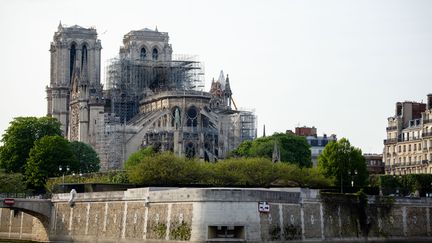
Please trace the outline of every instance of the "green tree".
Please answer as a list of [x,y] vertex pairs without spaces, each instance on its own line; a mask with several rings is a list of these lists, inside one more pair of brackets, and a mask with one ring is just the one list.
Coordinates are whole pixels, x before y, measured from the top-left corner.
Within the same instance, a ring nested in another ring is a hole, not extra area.
[[238,147],[238,148],[232,151],[231,150],[231,155],[233,155],[235,157],[249,157],[250,155],[250,150],[252,146],[252,141],[243,141]]
[[79,168],[78,171],[73,171],[76,172],[80,172],[84,173],[95,172],[99,171],[100,167],[100,161],[94,149],[89,145],[82,142],[74,141],[70,143],[71,150],[75,157],[78,161],[79,165],[78,164]]
[[263,157],[271,159],[275,145],[279,146],[281,161],[295,164],[301,167],[312,167],[310,147],[304,137],[298,136],[291,134],[280,133],[276,133],[271,136],[258,138],[252,141],[246,141],[240,144],[238,148],[231,153],[235,156],[248,157]]
[[125,167],[126,171],[127,169],[136,165],[143,159],[146,157],[151,156],[153,156],[155,153],[153,147],[149,146],[131,154],[125,163]]
[[23,175],[19,173],[5,173],[4,171],[0,171],[0,192],[4,193],[5,192],[21,193],[27,191],[26,186]]
[[334,141],[327,144],[322,153],[318,158],[318,168],[325,176],[331,178],[335,186],[339,186],[342,184],[344,187],[351,186],[351,181],[353,181],[356,187],[362,187],[367,185],[368,179],[368,173],[364,157],[362,155],[362,151],[358,148],[353,147],[347,139],[343,138],[336,142]]
[[25,177],[29,187],[38,189],[43,188],[48,177],[59,176],[63,175],[59,170],[59,165],[63,168],[69,166],[70,170],[68,171],[62,171],[68,174],[79,170],[79,164],[72,151],[68,141],[60,136],[45,136],[36,141],[34,147],[30,150],[30,154],[25,167]]
[[34,117],[16,117],[11,123],[3,135],[2,139],[3,145],[0,149],[0,167],[5,169],[8,172],[24,172],[24,167],[30,151],[36,141],[44,136],[61,135],[60,123],[55,118],[45,117],[38,118]]
[[275,173],[274,166],[270,159],[266,158],[233,158],[231,159],[223,160],[213,165],[213,167],[216,184],[223,186],[237,186],[241,185],[246,186],[270,186],[271,183],[277,179],[277,174]]
[[129,165],[127,168],[127,172],[130,182],[143,185],[166,185],[189,184],[196,183],[199,179],[198,161],[194,160],[190,160],[183,157],[178,157],[170,152],[164,152],[162,153],[157,153],[153,156],[143,156],[140,161],[133,165]]

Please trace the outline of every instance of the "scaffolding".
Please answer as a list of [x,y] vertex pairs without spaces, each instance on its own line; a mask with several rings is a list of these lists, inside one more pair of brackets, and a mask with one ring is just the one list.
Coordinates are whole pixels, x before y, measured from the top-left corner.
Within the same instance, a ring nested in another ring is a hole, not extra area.
[[247,110],[245,109],[240,111],[240,138],[241,142],[249,140],[249,141],[253,140],[257,138],[257,118],[254,111],[252,110]]
[[105,113],[103,117],[103,122],[97,122],[96,150],[100,159],[101,171],[108,171],[114,169],[123,168],[123,162],[125,159],[125,128],[124,124],[120,124],[119,118],[111,114]]
[[193,90],[202,91],[204,87],[204,70],[200,62],[196,60],[196,56],[179,55],[173,57],[173,60],[167,61],[141,60],[131,60],[127,58],[118,58],[110,59],[106,66],[106,80],[107,94],[106,98],[110,106],[110,110],[119,117],[122,122],[127,122],[139,112],[139,101],[143,98],[162,91],[179,90]]

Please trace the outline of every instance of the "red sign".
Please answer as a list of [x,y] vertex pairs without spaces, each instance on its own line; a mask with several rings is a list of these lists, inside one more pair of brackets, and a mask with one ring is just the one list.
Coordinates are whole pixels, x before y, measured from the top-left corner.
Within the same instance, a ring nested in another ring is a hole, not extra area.
[[5,198],[3,202],[5,203],[3,204],[9,205],[13,205],[15,202],[16,201],[12,198]]

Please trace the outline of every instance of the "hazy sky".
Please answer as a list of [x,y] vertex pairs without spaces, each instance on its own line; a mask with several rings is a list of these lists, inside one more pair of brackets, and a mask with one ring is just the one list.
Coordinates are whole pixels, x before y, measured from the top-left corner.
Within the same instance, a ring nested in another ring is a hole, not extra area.
[[426,101],[426,94],[432,92],[432,1],[375,1],[303,1],[181,1],[177,0],[169,1],[43,1],[39,0],[17,1],[0,1],[0,85],[0,134],[4,131],[14,116],[42,116],[47,113],[45,86],[49,84],[49,72],[50,68],[49,47],[60,20],[68,25],[94,26],[98,31],[102,46],[102,61],[117,55],[124,34],[131,30],[158,27],[159,31],[169,32],[174,54],[197,54],[205,65],[207,91],[213,76],[217,78],[221,69],[229,74],[235,102],[241,107],[254,108],[258,116],[259,136],[262,132],[262,125],[266,124],[266,133],[281,132],[299,125],[314,126],[318,128],[318,133],[337,134],[338,138],[346,137],[364,152],[382,152],[387,117],[394,115],[394,102],[407,100]]

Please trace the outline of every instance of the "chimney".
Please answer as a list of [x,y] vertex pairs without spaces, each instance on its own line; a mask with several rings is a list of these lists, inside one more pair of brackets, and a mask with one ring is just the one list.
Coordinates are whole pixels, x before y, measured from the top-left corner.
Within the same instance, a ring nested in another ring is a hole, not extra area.
[[432,109],[432,93],[431,93],[427,95],[427,108],[428,110]]
[[402,116],[402,104],[401,102],[397,102],[396,105],[396,116]]

